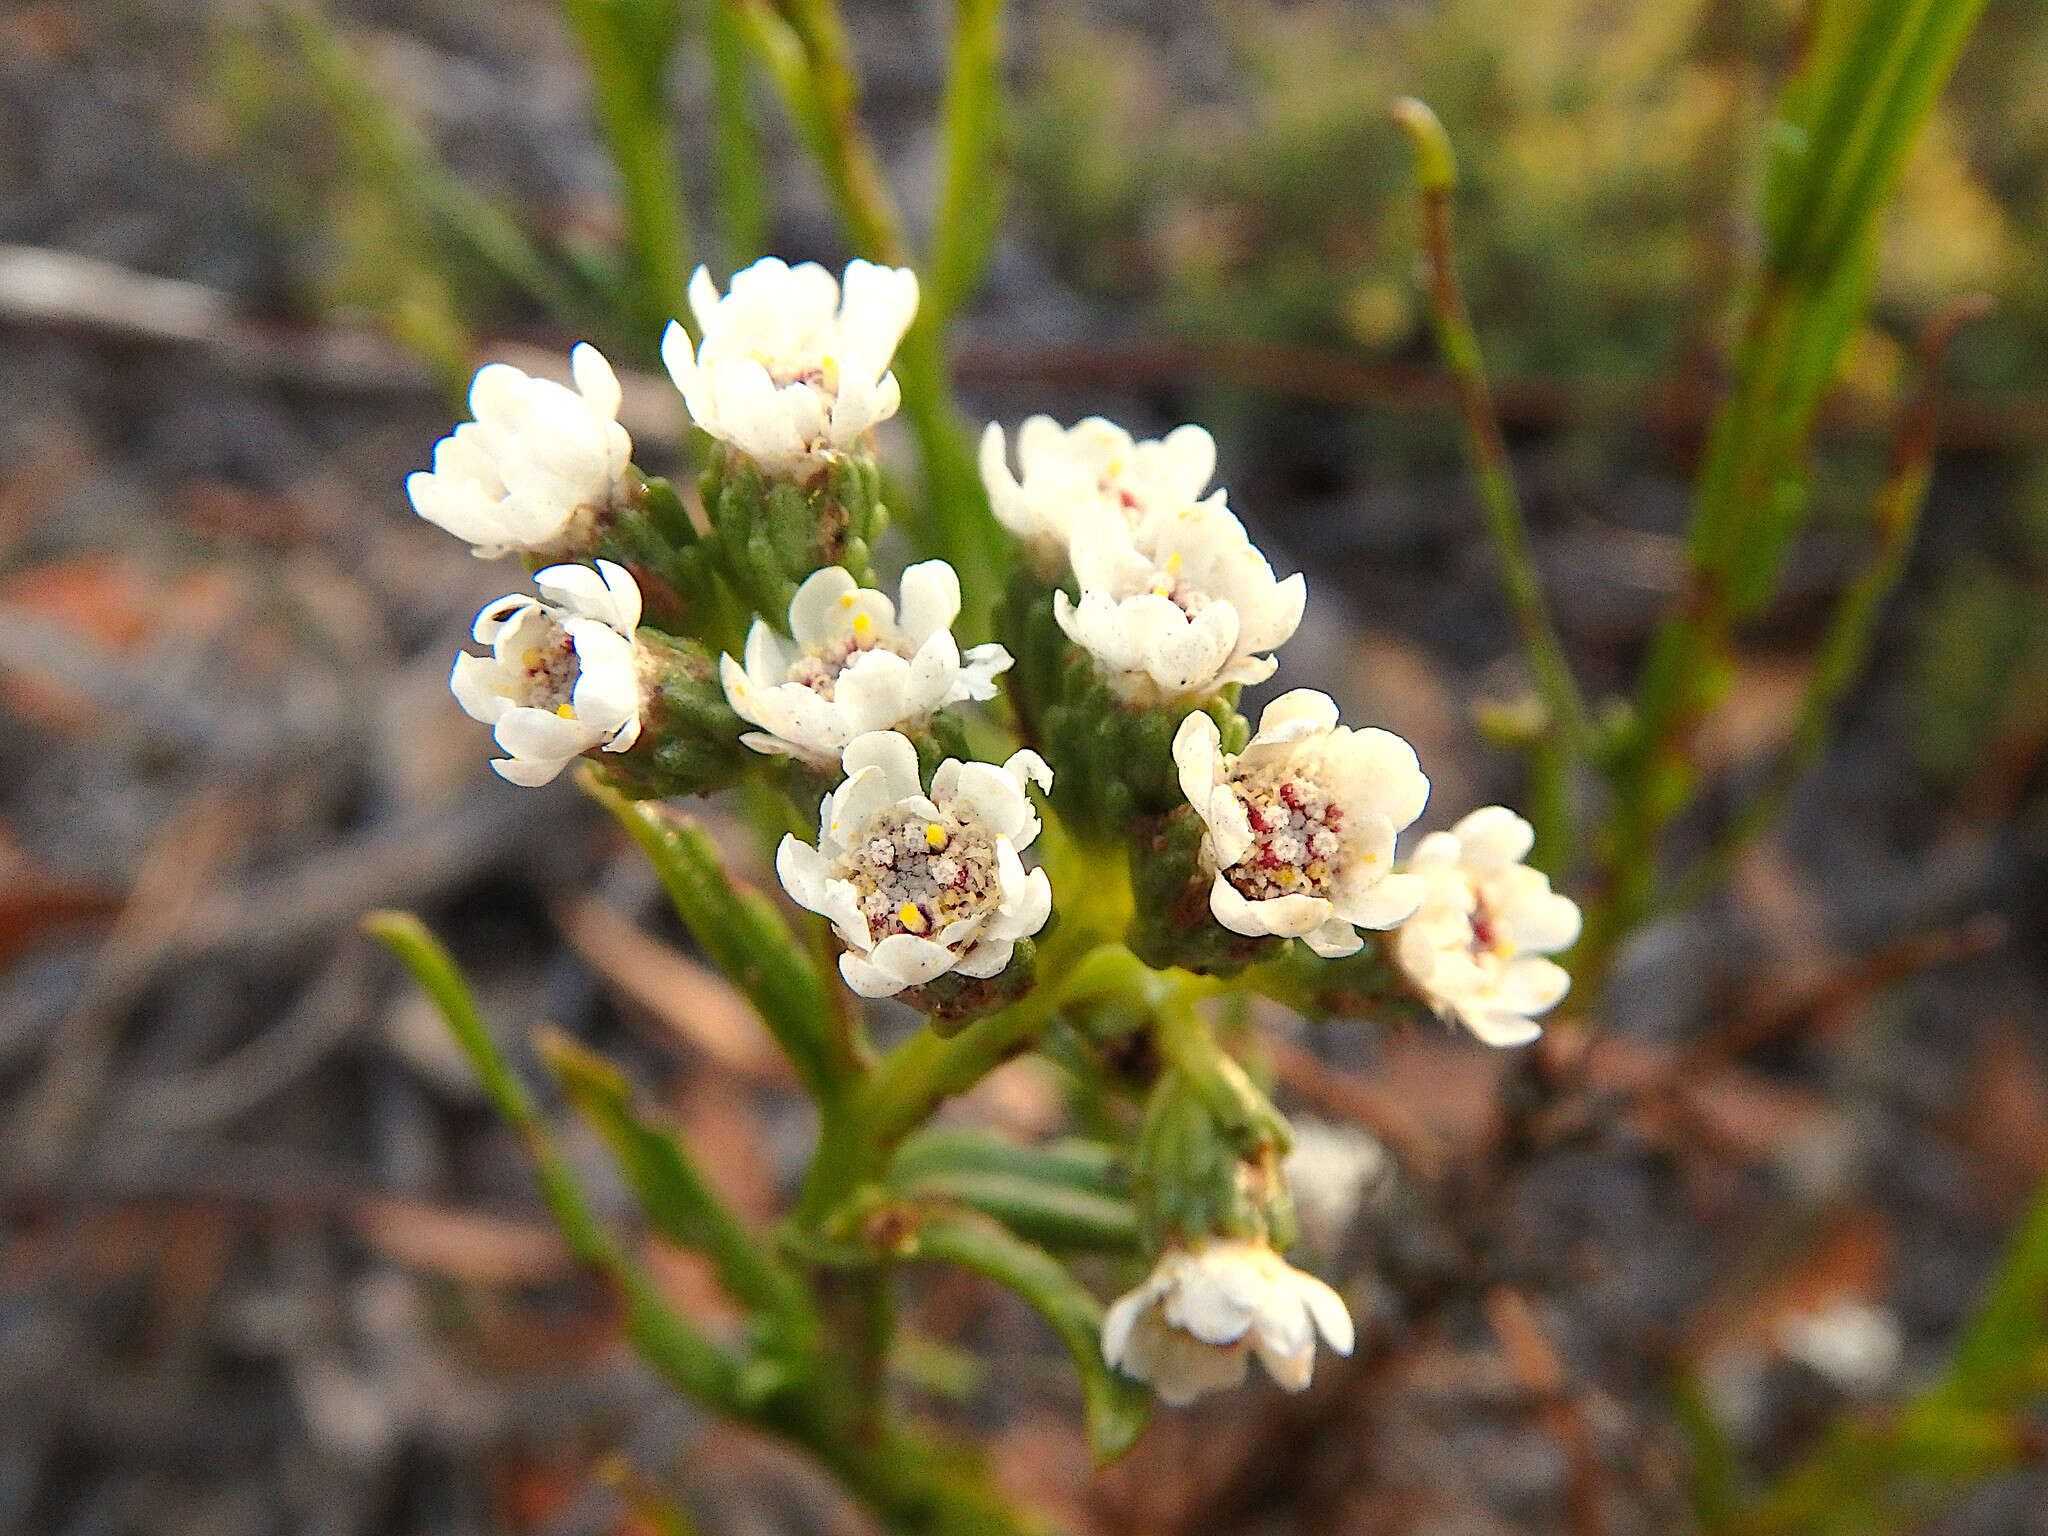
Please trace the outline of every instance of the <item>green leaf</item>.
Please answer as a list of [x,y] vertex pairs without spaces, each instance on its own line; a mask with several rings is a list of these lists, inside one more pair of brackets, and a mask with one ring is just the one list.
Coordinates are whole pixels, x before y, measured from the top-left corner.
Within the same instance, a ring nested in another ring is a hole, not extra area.
[[537,1038],[538,1050],[570,1101],[609,1145],[652,1228],[677,1245],[705,1253],[716,1265],[725,1288],[742,1305],[807,1330],[813,1321],[807,1297],[791,1274],[758,1245],[709,1186],[675,1133],[653,1126],[634,1109],[629,1081],[614,1065],[558,1031],[546,1030]]
[[763,167],[750,92],[748,40],[745,21],[738,13],[747,0],[707,0],[707,42],[711,58],[714,129],[713,159],[723,226],[725,256],[730,270],[742,267],[766,252],[769,227],[768,181]]
[[1136,1252],[1138,1245],[1137,1220],[1111,1149],[1097,1143],[1073,1140],[1042,1147],[1021,1146],[980,1131],[928,1130],[906,1140],[888,1174],[891,1189],[907,1197],[951,1202],[983,1212],[1028,1240],[1058,1251]]
[[746,1418],[750,1405],[738,1390],[739,1373],[732,1359],[672,1311],[594,1217],[592,1206],[549,1134],[528,1093],[481,1020],[468,987],[451,957],[414,914],[379,910],[364,917],[363,928],[394,952],[441,1011],[497,1110],[517,1129],[536,1163],[544,1197],[573,1255],[606,1276],[617,1288],[627,1307],[627,1330],[644,1358],[682,1391],[726,1413]]
[[703,950],[751,1002],[814,1098],[836,1102],[853,1067],[834,1001],[816,965],[773,906],[763,895],[730,879],[712,840],[693,819],[661,803],[634,801],[586,775],[579,776],[584,788],[627,829],[655,866],[677,913]]
[[509,217],[437,159],[418,133],[377,94],[361,65],[315,5],[287,5],[276,9],[282,24],[326,103],[346,130],[363,160],[378,171],[404,203],[423,208],[449,235],[560,319],[584,315],[589,307]]
[[1007,168],[1003,144],[1002,0],[955,0],[952,53],[943,111],[945,163],[930,276],[924,298],[941,328],[974,291],[986,266],[1003,210]]
[[626,236],[635,276],[633,304],[642,353],[651,357],[666,321],[687,316],[687,282],[691,269],[682,184],[676,161],[667,92],[669,68],[681,30],[680,0],[562,0],[562,9],[581,46],[590,73],[597,117],[618,175]]
[[909,1240],[903,1257],[952,1263],[974,1271],[1014,1291],[1046,1319],[1071,1354],[1081,1379],[1090,1449],[1099,1462],[1111,1460],[1127,1451],[1145,1427],[1152,1402],[1149,1390],[1111,1370],[1102,1357],[1100,1342],[1103,1307],[1055,1257],[976,1212],[940,1212],[929,1213]]

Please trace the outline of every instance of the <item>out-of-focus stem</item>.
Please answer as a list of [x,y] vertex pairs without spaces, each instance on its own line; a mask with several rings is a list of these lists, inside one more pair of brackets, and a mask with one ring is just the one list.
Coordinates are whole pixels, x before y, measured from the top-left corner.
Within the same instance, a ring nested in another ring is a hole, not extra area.
[[[1447,135],[1430,107],[1415,98],[1404,98],[1393,105],[1390,114],[1409,137],[1414,154],[1433,330],[1456,396],[1467,451],[1508,596],[1539,693],[1549,715],[1548,728],[1576,760],[1590,756],[1594,735],[1589,714],[1555,629],[1544,593],[1480,350],[1456,272],[1452,234],[1453,201],[1457,185],[1456,161]],[[1553,800],[1553,813],[1569,809],[1568,798]],[[1556,829],[1545,829],[1553,845],[1561,840]]]
[[712,94],[715,129],[713,152],[723,230],[723,253],[730,268],[742,267],[765,252],[770,212],[749,88],[747,47],[744,26],[734,10],[746,0],[708,0],[707,33],[713,75]]
[[1995,301],[1977,293],[1953,300],[1939,311],[1924,330],[1918,347],[1920,376],[1916,393],[1900,415],[1890,468],[1872,507],[1873,544],[1867,563],[1844,592],[1830,615],[1787,747],[1764,786],[1743,807],[1711,849],[1680,880],[1669,905],[1682,908],[1716,887],[1727,875],[1744,848],[1778,822],[1792,796],[1831,738],[1841,700],[1862,674],[1883,606],[1898,582],[1911,551],[1932,477],[1939,409],[1939,374],[1948,347],[1960,327],[1988,313]]

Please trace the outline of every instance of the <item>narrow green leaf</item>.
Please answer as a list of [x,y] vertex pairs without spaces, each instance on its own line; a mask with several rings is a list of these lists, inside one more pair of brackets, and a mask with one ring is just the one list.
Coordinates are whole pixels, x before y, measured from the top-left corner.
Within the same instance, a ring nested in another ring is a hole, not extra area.
[[608,1277],[627,1305],[627,1329],[644,1358],[682,1391],[734,1417],[747,1417],[751,1405],[739,1392],[736,1366],[720,1349],[673,1312],[602,1227],[568,1163],[555,1146],[528,1093],[480,1019],[468,987],[450,955],[412,913],[379,910],[364,917],[363,928],[393,951],[435,1003],[468,1057],[494,1106],[520,1133],[536,1163],[544,1197],[573,1255]]
[[1081,1379],[1090,1447],[1098,1462],[1114,1459],[1130,1448],[1146,1424],[1151,1404],[1150,1390],[1112,1370],[1103,1359],[1100,1342],[1103,1307],[1056,1258],[986,1217],[970,1212],[933,1212],[921,1223],[904,1257],[949,1262],[981,1274],[1014,1291],[1045,1318],[1069,1350]]
[[596,115],[616,171],[633,277],[633,311],[643,354],[651,357],[667,320],[687,316],[686,286],[691,268],[682,183],[676,160],[667,91],[669,68],[681,30],[680,0],[562,0],[562,9],[579,42],[591,79]]
[[611,1148],[652,1227],[671,1242],[706,1254],[716,1265],[725,1288],[741,1304],[785,1323],[803,1325],[810,1321],[808,1300],[793,1276],[754,1241],[704,1179],[675,1133],[653,1126],[635,1110],[628,1080],[614,1065],[556,1030],[540,1034],[537,1048],[567,1097]]
[[945,163],[930,276],[924,299],[941,327],[969,297],[983,273],[1002,215],[1007,170],[1003,139],[1003,0],[955,0],[952,52],[942,116]]
[[713,162],[717,180],[727,266],[736,271],[766,252],[771,212],[768,200],[769,185],[761,157],[750,86],[748,36],[744,19],[738,13],[747,0],[707,0],[707,38],[711,61],[714,129]]
[[1043,1147],[1024,1147],[984,1132],[965,1130],[926,1130],[906,1140],[889,1172],[890,1188],[908,1197],[947,1201],[984,1212],[1028,1240],[1058,1251],[1134,1252],[1138,1246],[1137,1219],[1112,1149],[1098,1143],[1070,1140]]
[[578,781],[633,837],[654,864],[677,913],[707,955],[748,998],[815,1098],[835,1102],[855,1067],[843,1022],[835,1012],[835,999],[812,960],[771,903],[759,893],[732,881],[712,840],[693,819],[659,802],[633,801],[583,773]]
[[512,220],[436,158],[417,132],[374,91],[362,66],[314,4],[280,4],[275,12],[323,97],[368,163],[378,168],[403,200],[426,210],[434,221],[477,257],[558,317],[582,316],[589,308]]

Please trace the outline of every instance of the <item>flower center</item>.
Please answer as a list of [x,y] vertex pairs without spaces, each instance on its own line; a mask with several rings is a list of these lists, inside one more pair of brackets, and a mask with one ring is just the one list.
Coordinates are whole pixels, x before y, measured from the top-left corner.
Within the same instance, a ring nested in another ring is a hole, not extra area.
[[573,718],[572,695],[580,674],[580,662],[568,632],[560,625],[550,621],[539,642],[525,649],[519,657],[519,673],[515,685],[520,705],[550,710],[566,718]]
[[993,839],[980,827],[961,824],[943,810],[939,819],[891,810],[876,816],[842,859],[840,875],[853,885],[875,941],[904,932],[936,940],[950,923],[987,914],[1000,900],[1000,882]]
[[1485,891],[1475,890],[1475,904],[1468,918],[1471,934],[1468,949],[1472,959],[1486,969],[1497,970],[1515,957],[1515,946],[1500,930],[1498,917],[1489,903]]
[[1208,594],[1191,585],[1183,576],[1183,556],[1176,552],[1153,571],[1150,583],[1146,589],[1150,594],[1166,597],[1185,614],[1191,618],[1210,605],[1212,600]]
[[1253,837],[1251,849],[1224,874],[1248,900],[1263,900],[1288,895],[1326,896],[1334,884],[1341,847],[1342,808],[1312,779],[1280,774],[1254,775],[1231,785],[1246,813]]
[[871,619],[864,613],[857,616],[849,632],[808,650],[791,665],[785,675],[787,680],[801,684],[828,701],[834,700],[838,679],[857,656],[868,651],[881,650],[907,658],[907,650],[899,638],[878,633]]

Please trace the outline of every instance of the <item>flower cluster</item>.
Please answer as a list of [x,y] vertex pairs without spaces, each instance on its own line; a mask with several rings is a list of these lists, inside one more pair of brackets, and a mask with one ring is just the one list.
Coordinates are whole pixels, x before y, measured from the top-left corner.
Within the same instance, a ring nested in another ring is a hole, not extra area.
[[[914,274],[854,261],[842,277],[768,258],[734,275],[724,295],[701,268],[688,288],[698,339],[674,322],[661,351],[692,421],[715,441],[697,534],[679,492],[633,467],[613,370],[587,345],[571,356],[572,388],[495,364],[477,374],[465,422],[407,484],[416,511],[488,555],[517,554],[540,566],[531,596],[513,593],[485,607],[450,678],[461,708],[493,728],[506,780],[540,786],[589,753],[635,794],[704,793],[751,773],[798,815],[822,789],[816,840],[783,836],[774,865],[790,899],[829,921],[846,987],[956,1021],[1008,1006],[1036,984],[1036,943],[1069,968],[1091,949],[1168,964],[1226,975],[1299,939],[1327,975],[1368,946],[1412,998],[1496,1047],[1528,1043],[1568,985],[1553,956],[1577,939],[1579,909],[1525,862],[1534,834],[1518,815],[1490,806],[1421,839],[1404,865],[1396,843],[1423,813],[1431,788],[1410,744],[1384,729],[1346,727],[1328,695],[1298,688],[1267,703],[1253,731],[1237,713],[1239,689],[1266,681],[1304,615],[1305,578],[1278,578],[1213,481],[1217,445],[1199,426],[1145,442],[1096,417],[1069,428],[1032,416],[1011,441],[991,423],[979,458],[992,512],[1021,555],[1029,643],[959,645],[962,585],[944,560],[909,564],[892,601],[866,570],[883,518],[872,431],[902,399],[890,362],[918,308]],[[1215,1124],[1215,1094],[1191,1093],[1146,1120],[1177,1150],[1141,1167],[1208,1168],[1206,1193],[1146,1213],[1152,1273],[1106,1311],[1102,1355],[1175,1405],[1242,1380],[1253,1355],[1289,1391],[1310,1383],[1317,1340],[1345,1355],[1355,1334],[1341,1297],[1279,1256],[1293,1228],[1285,1180],[1328,1173],[1311,1215],[1336,1232],[1384,1151],[1334,1140],[1287,1163],[1284,1121],[1255,1146]],[[1067,821],[1061,846],[1102,855],[1087,839],[1129,832],[1128,847],[1063,893],[1026,861],[1058,766],[1063,794],[1111,780],[1096,826]],[[1135,888],[1141,857],[1167,872],[1152,921],[1213,943],[1158,960],[1129,929],[1102,933],[1088,879]],[[1006,688],[1013,708],[970,733],[956,713]],[[1014,722],[1022,739],[1000,764],[965,752]],[[1073,903],[1054,932],[1055,897]]]
[[1010,473],[1000,428],[992,424],[982,440],[981,470],[995,515],[1056,575],[1062,563],[1080,595],[1055,594],[1055,614],[1067,637],[1091,655],[1120,696],[1137,703],[1185,701],[1270,677],[1277,665],[1270,654],[1294,634],[1303,616],[1306,588],[1300,574],[1279,581],[1219,491],[1201,497],[1215,466],[1215,445],[1206,430],[1186,425],[1160,441],[1138,443],[1109,423],[1092,418],[1065,432],[1047,418],[1034,416],[1018,432],[1022,480]]

